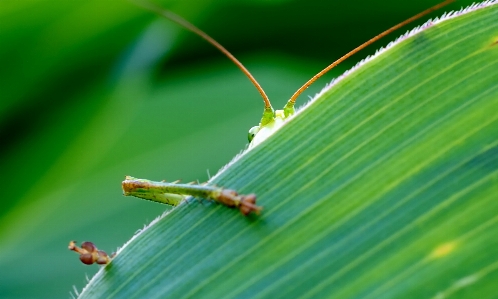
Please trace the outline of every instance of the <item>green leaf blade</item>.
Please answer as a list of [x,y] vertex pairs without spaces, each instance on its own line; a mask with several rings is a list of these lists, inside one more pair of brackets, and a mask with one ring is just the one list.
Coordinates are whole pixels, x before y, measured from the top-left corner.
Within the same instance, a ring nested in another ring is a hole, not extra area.
[[244,193],[257,192],[259,203],[266,207],[260,217],[243,218],[238,213],[216,204],[192,201],[175,209],[135,238],[111,263],[94,277],[81,297],[167,297],[176,298],[202,297],[301,298],[331,297],[336,298],[416,298],[445,296],[493,298],[498,266],[496,240],[498,216],[498,99],[498,46],[494,45],[498,36],[498,5],[490,6],[444,21],[406,39],[344,77],[274,136],[235,162],[212,182]]

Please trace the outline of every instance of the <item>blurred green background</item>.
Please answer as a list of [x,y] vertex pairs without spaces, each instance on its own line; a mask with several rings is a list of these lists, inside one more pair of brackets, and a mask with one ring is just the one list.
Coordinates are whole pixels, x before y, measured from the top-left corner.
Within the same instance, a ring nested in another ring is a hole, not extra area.
[[[119,184],[126,175],[157,180],[205,181],[245,147],[248,129],[258,123],[263,106],[257,91],[235,66],[203,40],[169,22],[126,1],[7,0],[0,2],[0,167],[3,185],[0,206],[0,298],[67,298],[74,285],[79,291],[99,268],[80,264],[77,255],[67,251],[68,240],[92,241],[109,254],[139,230],[169,207],[122,196]],[[181,15],[211,35],[242,61],[263,86],[277,108],[281,108],[294,91],[319,70],[363,42],[393,25],[437,3],[431,0],[413,2],[356,0],[352,1],[275,0],[211,1],[164,1],[154,2]],[[301,105],[328,82],[361,59],[406,31],[409,27],[401,30],[370,47],[320,80],[298,100]],[[460,1],[443,10],[456,10],[472,1]],[[430,17],[442,15],[441,10]]]

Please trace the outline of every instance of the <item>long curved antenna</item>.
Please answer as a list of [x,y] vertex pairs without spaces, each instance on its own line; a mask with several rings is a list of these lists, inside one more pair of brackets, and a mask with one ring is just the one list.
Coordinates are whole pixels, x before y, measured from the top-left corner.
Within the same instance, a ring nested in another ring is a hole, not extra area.
[[265,105],[265,109],[272,109],[270,101],[268,97],[260,85],[247,69],[227,50],[219,43],[204,32],[189,22],[178,15],[170,11],[157,6],[149,2],[132,0],[132,2],[141,7],[151,11],[168,19],[199,36],[215,47],[224,54],[241,69],[241,70],[249,79],[257,89],[261,95],[263,99]]
[[456,0],[447,0],[426,10],[396,25],[390,28],[357,47],[334,62],[314,76],[295,92],[287,103],[293,106],[298,96],[312,84],[323,75],[336,66],[348,58],[374,42],[398,29],[434,11],[451,3]]

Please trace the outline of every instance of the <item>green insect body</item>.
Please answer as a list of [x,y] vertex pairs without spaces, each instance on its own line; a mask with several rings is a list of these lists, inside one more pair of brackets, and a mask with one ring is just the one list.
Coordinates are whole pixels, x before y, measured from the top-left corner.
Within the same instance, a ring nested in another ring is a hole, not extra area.
[[252,127],[249,131],[249,136],[248,138],[250,143],[248,148],[253,148],[265,140],[283,126],[289,117],[285,117],[283,110],[275,110],[274,116],[272,120],[266,124],[261,124],[261,122],[259,126]]
[[290,117],[295,114],[294,103],[290,101],[285,105],[284,110],[278,110],[274,111],[271,107],[263,112],[263,116],[259,125],[253,127],[249,130],[248,139],[249,143],[249,148],[253,148],[265,140],[283,126]]

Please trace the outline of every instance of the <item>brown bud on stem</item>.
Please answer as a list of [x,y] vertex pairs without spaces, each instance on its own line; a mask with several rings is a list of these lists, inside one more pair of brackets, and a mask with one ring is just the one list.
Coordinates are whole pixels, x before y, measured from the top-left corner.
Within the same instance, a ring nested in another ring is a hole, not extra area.
[[82,242],[81,248],[76,245],[76,241],[70,241],[68,248],[73,251],[77,252],[80,256],[81,262],[88,265],[95,263],[103,265],[108,264],[111,260],[114,255],[114,253],[110,258],[106,252],[97,249],[97,247],[91,242]]

